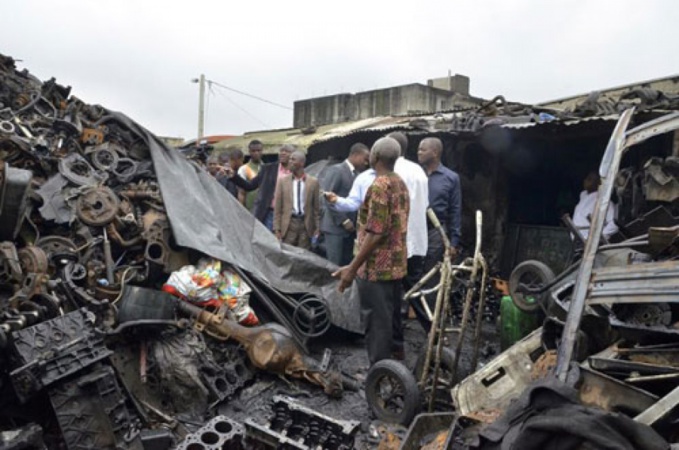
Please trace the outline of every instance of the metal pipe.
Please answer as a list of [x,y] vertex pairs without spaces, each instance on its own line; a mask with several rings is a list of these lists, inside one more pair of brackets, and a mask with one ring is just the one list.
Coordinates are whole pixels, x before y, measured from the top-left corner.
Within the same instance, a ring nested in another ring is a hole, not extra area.
[[106,275],[109,285],[115,284],[114,269],[115,264],[113,260],[110,241],[107,233],[106,228],[103,228],[103,237],[104,235],[103,245],[105,261],[106,271]]
[[608,144],[600,169],[600,175],[604,180],[599,189],[598,196],[581,265],[578,272],[560,345],[558,351],[556,368],[555,373],[559,380],[565,382],[574,351],[575,342],[586,303],[587,292],[594,264],[594,260],[599,244],[614,185],[614,179],[619,167],[623,152],[625,140],[625,131],[631,119],[635,109],[631,108],[622,113]]
[[461,324],[459,336],[456,347],[455,352],[452,371],[452,378],[455,379],[457,375],[457,368],[459,363],[460,355],[465,334],[474,291],[473,287],[476,283],[480,261],[481,253],[480,255],[482,226],[482,217],[481,212],[477,210],[476,215],[476,242],[473,260],[472,273],[470,277],[470,284],[471,288],[468,288],[463,308],[462,322]]
[[481,261],[482,276],[481,280],[479,301],[477,311],[476,325],[474,335],[474,345],[473,349],[471,371],[475,372],[477,367],[481,327],[485,305],[486,290],[485,288],[488,276],[488,266],[485,258],[481,256]]

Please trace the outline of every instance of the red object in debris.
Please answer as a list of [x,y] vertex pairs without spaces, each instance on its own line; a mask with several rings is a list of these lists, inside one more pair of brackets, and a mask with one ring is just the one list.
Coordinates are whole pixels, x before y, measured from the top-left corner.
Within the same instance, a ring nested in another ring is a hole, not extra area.
[[173,286],[168,284],[164,284],[161,289],[163,291],[173,296],[182,300],[186,300],[186,297]]
[[260,324],[260,323],[256,315],[251,311],[244,319],[239,322],[241,325],[248,326],[256,326]]
[[193,302],[189,300],[189,299],[173,286],[168,284],[164,284],[161,289],[163,291],[175,297],[180,299],[197,305],[203,307],[212,307],[217,308],[221,307],[222,303],[219,299],[210,299],[206,301],[200,302]]

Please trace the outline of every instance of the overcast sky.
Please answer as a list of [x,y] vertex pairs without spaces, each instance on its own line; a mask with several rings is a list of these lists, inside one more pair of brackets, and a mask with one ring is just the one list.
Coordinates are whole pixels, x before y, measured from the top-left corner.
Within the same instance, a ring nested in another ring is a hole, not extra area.
[[[60,83],[74,87],[72,93],[83,100],[126,113],[158,135],[192,138],[197,134],[198,86],[190,81],[203,73],[208,79],[292,107],[294,100],[343,92],[351,92],[417,82],[446,75],[450,71],[471,77],[471,95],[487,98],[500,94],[513,101],[536,102],[679,73],[679,0],[483,0],[420,0],[416,2],[326,1],[193,1],[127,0],[105,1],[81,0],[1,0],[0,52],[24,61],[20,64],[42,80],[55,76]],[[293,112],[214,87],[208,98],[206,134],[237,134],[253,130],[290,127]]]

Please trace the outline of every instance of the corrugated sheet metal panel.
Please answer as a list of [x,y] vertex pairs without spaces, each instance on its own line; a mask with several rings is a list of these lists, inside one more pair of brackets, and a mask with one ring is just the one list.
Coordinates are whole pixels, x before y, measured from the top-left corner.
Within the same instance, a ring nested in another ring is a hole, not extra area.
[[552,126],[572,126],[587,122],[602,121],[617,121],[619,118],[619,114],[612,114],[614,115],[598,116],[566,120],[554,120],[546,122],[530,122],[506,124],[502,125],[503,128],[512,129],[522,129],[549,125]]

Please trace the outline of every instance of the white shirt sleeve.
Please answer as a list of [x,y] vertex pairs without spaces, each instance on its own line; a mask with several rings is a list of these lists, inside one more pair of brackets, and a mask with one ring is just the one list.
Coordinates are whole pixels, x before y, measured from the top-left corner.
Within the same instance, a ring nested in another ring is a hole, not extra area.
[[242,179],[246,179],[247,181],[246,170],[246,165],[242,165],[238,170],[237,175],[241,177]]
[[365,197],[367,190],[374,180],[375,176],[374,171],[370,170],[359,174],[355,179],[349,194],[347,197],[338,197],[336,203],[330,204],[333,209],[340,212],[353,212],[358,211]]

